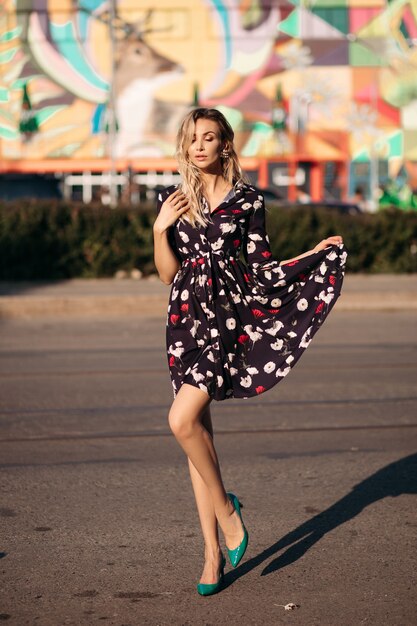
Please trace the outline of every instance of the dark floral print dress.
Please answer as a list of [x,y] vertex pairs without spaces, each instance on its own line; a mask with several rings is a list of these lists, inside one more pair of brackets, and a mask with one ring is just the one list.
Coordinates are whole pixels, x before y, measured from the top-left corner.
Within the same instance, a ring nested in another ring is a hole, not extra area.
[[[174,397],[184,382],[199,388],[213,399],[248,398],[263,393],[281,381],[288,374],[310,343],[339,296],[344,275],[347,253],[343,245],[333,246],[281,266],[272,256],[265,228],[265,210],[263,197],[258,190],[246,183],[235,188],[211,214],[208,205],[204,200],[204,210],[211,217],[208,227],[193,227],[186,221],[179,220],[168,230],[169,243],[182,264],[173,281],[167,315],[167,350]],[[163,202],[177,189],[173,186],[162,191],[158,198],[158,212]],[[239,259],[242,250],[245,262]]]

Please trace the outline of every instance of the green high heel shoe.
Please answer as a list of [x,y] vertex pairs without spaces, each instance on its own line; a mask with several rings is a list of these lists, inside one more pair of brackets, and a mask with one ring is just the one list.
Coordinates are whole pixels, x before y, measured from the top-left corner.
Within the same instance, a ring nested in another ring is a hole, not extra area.
[[231,493],[227,493],[228,497],[232,503],[241,520],[244,532],[244,536],[241,542],[237,548],[231,550],[227,548],[228,555],[232,566],[236,567],[244,556],[248,543],[248,532],[244,525],[241,513],[241,505],[238,499],[235,495]]
[[226,564],[226,559],[222,553],[222,558],[220,570],[219,575],[219,579],[216,583],[210,584],[205,584],[201,583],[197,584],[197,589],[198,593],[202,596],[207,596],[212,595],[219,592],[223,586],[224,572],[224,568]]

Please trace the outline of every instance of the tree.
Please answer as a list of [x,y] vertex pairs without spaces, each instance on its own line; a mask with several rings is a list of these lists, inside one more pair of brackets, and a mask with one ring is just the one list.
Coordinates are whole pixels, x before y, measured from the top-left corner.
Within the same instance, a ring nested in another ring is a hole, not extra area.
[[28,90],[28,85],[26,82],[23,87],[22,106],[21,111],[21,115],[19,125],[19,130],[22,135],[24,135],[25,140],[29,140],[39,129],[38,121],[37,120],[35,111],[33,111],[31,102]]

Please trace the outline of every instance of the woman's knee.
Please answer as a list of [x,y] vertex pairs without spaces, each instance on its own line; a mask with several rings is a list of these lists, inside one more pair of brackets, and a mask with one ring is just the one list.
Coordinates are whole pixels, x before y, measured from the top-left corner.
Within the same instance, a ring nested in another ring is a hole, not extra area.
[[172,432],[177,439],[185,439],[192,436],[194,425],[193,421],[181,411],[173,409],[171,409],[168,418],[169,425]]

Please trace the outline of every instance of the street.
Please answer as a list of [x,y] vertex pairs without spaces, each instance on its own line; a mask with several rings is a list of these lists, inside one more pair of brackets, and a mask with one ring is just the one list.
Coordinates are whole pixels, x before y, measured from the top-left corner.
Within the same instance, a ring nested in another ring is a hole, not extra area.
[[[165,352],[164,315],[111,317],[6,319],[1,322],[0,367],[1,567],[0,619],[17,626],[37,624],[43,626],[106,624],[118,626],[167,625],[270,625],[289,623],[302,626],[414,626],[417,622],[416,574],[417,410],[417,315],[415,311],[334,311],[290,375],[267,394],[248,400],[230,400],[212,405],[216,444],[226,486],[244,502],[243,514],[249,533],[249,550],[236,570],[226,566],[226,589],[214,597],[200,598],[195,590],[203,565],[203,546],[184,455],[168,430],[167,415],[172,397]],[[297,606],[290,612],[283,608],[290,602]]]

